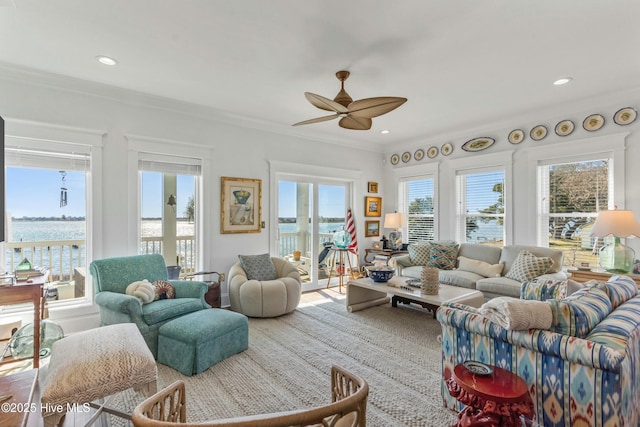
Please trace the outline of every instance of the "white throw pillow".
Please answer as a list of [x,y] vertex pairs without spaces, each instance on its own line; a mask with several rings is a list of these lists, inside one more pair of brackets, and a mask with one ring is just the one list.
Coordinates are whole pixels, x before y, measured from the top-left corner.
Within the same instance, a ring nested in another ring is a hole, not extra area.
[[504,266],[504,262],[500,262],[499,264],[490,264],[486,262],[469,258],[462,256],[458,256],[458,270],[467,271],[475,273],[485,277],[500,277]]
[[155,297],[155,289],[154,285],[150,283],[146,278],[145,280],[139,281],[134,282],[128,285],[125,292],[127,295],[131,295],[139,299],[143,304],[147,304],[154,301]]

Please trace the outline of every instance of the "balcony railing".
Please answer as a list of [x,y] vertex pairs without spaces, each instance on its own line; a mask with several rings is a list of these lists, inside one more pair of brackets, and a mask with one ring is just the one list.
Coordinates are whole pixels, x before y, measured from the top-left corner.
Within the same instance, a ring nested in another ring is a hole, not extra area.
[[[300,234],[299,232],[280,232],[279,252],[279,256],[283,257],[292,254],[294,250],[301,250],[304,256],[311,256],[311,239],[309,238],[307,233],[306,243],[307,248],[300,248],[298,243]],[[320,233],[319,238],[320,244],[333,241],[333,233]]]
[[[26,257],[32,265],[50,270],[50,281],[61,281],[72,280],[75,268],[85,268],[86,260],[86,240],[72,240],[38,241],[32,242],[5,242],[6,251],[5,270],[12,273]],[[182,273],[190,273],[195,271],[195,247],[194,236],[178,236],[176,243],[177,252],[180,262]],[[146,237],[142,238],[140,254],[162,253],[162,236],[158,237]]]
[[50,281],[72,280],[74,269],[78,267],[85,268],[86,258],[86,244],[85,240],[56,240],[54,241],[20,242],[5,242],[6,254],[6,264],[5,268],[7,272],[13,272],[20,263],[26,258],[34,266],[50,270]]

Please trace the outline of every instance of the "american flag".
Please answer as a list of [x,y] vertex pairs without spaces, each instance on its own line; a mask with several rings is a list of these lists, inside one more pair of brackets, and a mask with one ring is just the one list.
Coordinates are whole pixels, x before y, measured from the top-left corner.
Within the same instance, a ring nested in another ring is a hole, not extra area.
[[352,213],[351,208],[349,208],[347,212],[347,230],[349,233],[351,238],[351,242],[347,248],[350,252],[354,254],[358,254],[358,246],[356,233],[355,224]]

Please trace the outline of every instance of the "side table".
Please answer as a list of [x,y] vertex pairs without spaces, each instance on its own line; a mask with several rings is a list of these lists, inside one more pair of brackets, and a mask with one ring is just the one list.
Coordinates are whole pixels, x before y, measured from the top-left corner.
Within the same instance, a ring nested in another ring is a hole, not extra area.
[[191,273],[186,276],[189,280],[193,280],[195,276],[200,276],[217,275],[217,279],[211,279],[207,280],[203,279],[202,281],[208,285],[208,289],[204,297],[206,302],[213,308],[221,308],[220,289],[221,283],[224,279],[224,275],[220,273],[213,271],[203,271],[199,272]]
[[516,427],[521,426],[521,416],[532,420],[534,413],[533,404],[525,381],[515,374],[507,370],[493,366],[493,373],[488,375],[480,375],[472,373],[462,363],[455,366],[452,376],[446,382],[449,393],[460,402],[467,405],[458,415],[457,427],[489,427],[493,426],[510,427]]

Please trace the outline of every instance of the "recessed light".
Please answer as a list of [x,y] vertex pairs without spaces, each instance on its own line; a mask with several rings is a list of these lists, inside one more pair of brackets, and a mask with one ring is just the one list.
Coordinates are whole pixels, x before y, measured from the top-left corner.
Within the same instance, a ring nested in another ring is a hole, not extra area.
[[564,85],[572,81],[573,78],[571,77],[564,77],[562,78],[558,79],[552,83],[557,86],[562,85]]
[[96,57],[97,61],[105,65],[113,66],[117,64],[118,63],[117,60],[107,56],[100,55]]
[[391,132],[388,130],[383,130],[382,129],[381,134],[388,134]]

